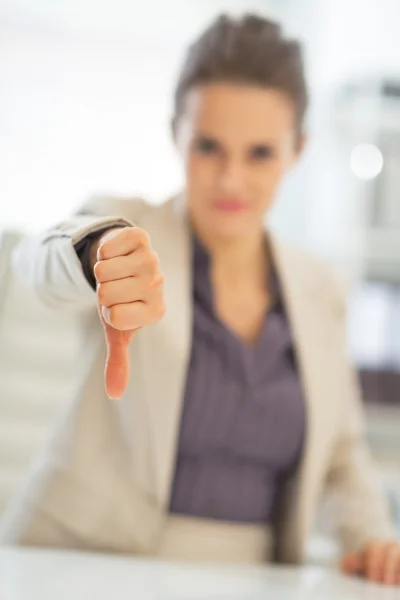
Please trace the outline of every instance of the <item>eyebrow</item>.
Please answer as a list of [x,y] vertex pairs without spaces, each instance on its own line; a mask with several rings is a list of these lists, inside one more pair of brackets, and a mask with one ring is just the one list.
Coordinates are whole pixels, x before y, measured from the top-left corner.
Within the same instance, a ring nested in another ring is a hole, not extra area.
[[[210,133],[207,133],[203,131],[198,131],[195,133],[195,137],[208,139],[223,145],[223,142],[216,136]],[[275,140],[256,140],[258,141],[250,142],[248,145],[252,147],[269,146],[275,146],[279,143]]]

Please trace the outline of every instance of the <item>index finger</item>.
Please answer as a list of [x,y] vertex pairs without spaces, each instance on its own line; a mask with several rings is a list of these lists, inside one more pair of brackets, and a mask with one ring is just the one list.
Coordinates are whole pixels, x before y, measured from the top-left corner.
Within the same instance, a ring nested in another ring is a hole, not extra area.
[[148,235],[143,229],[135,227],[127,227],[115,232],[111,232],[102,238],[98,248],[97,255],[97,260],[106,260],[122,256],[128,255],[136,250],[150,245],[150,240]]

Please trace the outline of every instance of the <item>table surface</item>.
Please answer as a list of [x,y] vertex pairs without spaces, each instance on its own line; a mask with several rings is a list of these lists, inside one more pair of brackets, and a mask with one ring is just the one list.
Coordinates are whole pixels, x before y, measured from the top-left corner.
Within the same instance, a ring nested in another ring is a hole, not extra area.
[[400,588],[382,586],[343,576],[336,572],[314,567],[291,568],[279,566],[263,567],[219,567],[187,565],[105,555],[30,549],[12,549],[2,548],[0,552],[0,600],[201,600],[383,600],[400,600]]

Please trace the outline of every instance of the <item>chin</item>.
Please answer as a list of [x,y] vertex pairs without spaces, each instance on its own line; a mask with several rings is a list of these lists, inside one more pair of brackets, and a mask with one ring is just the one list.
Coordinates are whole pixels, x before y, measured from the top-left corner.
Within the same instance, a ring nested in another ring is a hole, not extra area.
[[253,227],[248,227],[243,223],[214,223],[209,223],[209,232],[213,234],[215,237],[227,239],[233,239],[242,237],[247,235],[256,229]]

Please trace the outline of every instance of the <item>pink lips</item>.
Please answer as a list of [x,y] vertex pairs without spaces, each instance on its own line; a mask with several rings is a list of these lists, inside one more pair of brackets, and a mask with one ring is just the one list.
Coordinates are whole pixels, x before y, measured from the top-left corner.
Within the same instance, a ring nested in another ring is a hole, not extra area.
[[235,213],[243,211],[246,209],[246,205],[243,201],[232,199],[226,198],[228,199],[220,199],[216,200],[213,204],[214,208],[220,211],[230,213]]

